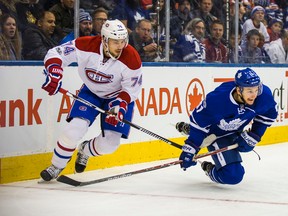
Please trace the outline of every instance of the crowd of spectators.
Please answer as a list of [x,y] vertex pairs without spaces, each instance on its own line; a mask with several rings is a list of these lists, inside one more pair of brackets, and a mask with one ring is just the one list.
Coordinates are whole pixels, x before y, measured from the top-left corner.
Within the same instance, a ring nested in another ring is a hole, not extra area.
[[[272,63],[283,64],[288,63],[288,0],[239,0],[239,9],[235,12],[235,0],[170,0],[170,50],[169,50],[171,62],[225,63]],[[42,60],[49,49],[74,39],[74,10],[75,0],[0,0],[0,60]],[[166,19],[165,0],[81,0],[79,14],[79,37],[100,35],[102,24],[109,19],[118,19],[124,23],[129,33],[129,42],[139,53],[143,62],[165,61]],[[239,19],[235,22],[236,14]],[[238,35],[234,35],[237,28]]]

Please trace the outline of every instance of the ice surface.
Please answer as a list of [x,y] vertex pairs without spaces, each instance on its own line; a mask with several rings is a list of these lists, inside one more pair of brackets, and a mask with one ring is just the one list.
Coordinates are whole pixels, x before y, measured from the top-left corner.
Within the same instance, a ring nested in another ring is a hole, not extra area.
[[[211,182],[198,165],[183,172],[178,165],[158,170],[82,187],[75,187],[63,184],[55,181],[39,185],[36,180],[0,185],[0,216],[74,216],[78,215],[85,216],[179,216],[229,216],[288,216],[288,143],[266,146],[261,146],[254,148],[261,156],[260,162],[257,155],[253,152],[242,154],[243,162],[246,172],[244,179],[240,184],[232,186],[226,185],[221,185]],[[71,175],[74,179],[87,181],[128,172],[177,160],[177,158],[162,161],[117,167]],[[209,156],[206,160],[212,160]]]

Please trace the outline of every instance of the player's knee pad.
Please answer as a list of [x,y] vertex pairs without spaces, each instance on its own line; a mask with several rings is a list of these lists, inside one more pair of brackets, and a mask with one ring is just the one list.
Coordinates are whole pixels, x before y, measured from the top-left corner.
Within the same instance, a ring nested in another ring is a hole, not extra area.
[[76,147],[78,141],[79,142],[87,132],[89,124],[90,123],[86,120],[78,118],[73,118],[67,125],[64,129],[62,133],[59,138],[59,142],[64,146],[69,147]]
[[218,174],[220,179],[223,184],[229,184],[233,185],[237,184],[241,182],[245,173],[244,167],[239,163],[233,163],[225,166],[218,170]]
[[108,154],[113,152],[119,147],[120,143],[121,135],[123,134],[114,131],[106,130],[105,129],[104,134],[106,136],[99,135],[99,136],[95,138],[94,143],[96,149],[99,154]]

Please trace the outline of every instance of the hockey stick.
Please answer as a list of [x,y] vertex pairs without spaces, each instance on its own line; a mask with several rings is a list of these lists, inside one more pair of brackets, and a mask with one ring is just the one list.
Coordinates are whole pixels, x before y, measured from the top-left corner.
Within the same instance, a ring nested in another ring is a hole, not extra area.
[[193,160],[197,160],[204,157],[209,156],[210,156],[220,153],[230,150],[234,149],[238,147],[238,146],[237,142],[236,144],[234,144],[224,147],[220,149],[217,149],[213,151],[205,153],[198,155],[196,155],[193,159]]
[[[178,144],[163,137],[157,134],[131,122],[127,120],[123,119],[122,122],[129,125],[134,128],[143,132],[151,136],[167,143],[179,149],[182,149],[182,145]],[[111,114],[110,112],[102,109],[93,104],[86,100],[62,88],[60,88],[59,92],[83,103],[90,107],[91,107],[100,112],[108,115]]]
[[172,162],[147,168],[142,169],[117,175],[112,176],[94,180],[88,181],[83,181],[83,182],[75,180],[64,175],[59,176],[57,179],[58,182],[60,182],[73,186],[84,186],[99,183],[112,180],[118,179],[131,176],[133,175],[147,172],[164,168],[179,164],[182,162],[181,160],[177,160],[177,161]]
[[[73,186],[83,186],[100,183],[103,182],[117,179],[131,176],[133,175],[147,172],[164,168],[179,164],[183,161],[179,160],[176,161],[159,165],[148,168],[142,169],[139,170],[126,173],[103,178],[89,181],[83,181],[83,182],[75,180],[67,176],[63,175],[59,176],[57,179],[58,182],[60,182]],[[209,152],[203,154],[197,155],[192,159],[196,161],[201,158],[216,154],[222,152],[223,152],[234,149],[238,147],[238,144],[234,144],[229,146],[219,149]]]

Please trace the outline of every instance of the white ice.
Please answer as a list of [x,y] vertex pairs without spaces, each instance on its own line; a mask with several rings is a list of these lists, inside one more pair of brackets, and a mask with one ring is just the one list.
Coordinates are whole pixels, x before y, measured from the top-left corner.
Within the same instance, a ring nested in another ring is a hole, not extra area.
[[[244,179],[240,184],[232,186],[226,185],[221,185],[211,182],[201,169],[200,165],[190,168],[185,172],[180,169],[178,165],[140,174],[82,187],[74,187],[54,181],[47,184],[38,184],[36,180],[0,185],[0,216],[74,216],[78,215],[85,216],[182,216],[254,216],[288,216],[288,143],[266,146],[261,146],[254,148],[261,156],[260,162],[257,155],[253,152],[242,154],[243,162],[246,172]],[[72,175],[75,179],[87,181],[128,172],[169,162],[178,158],[162,161],[124,166]]]

